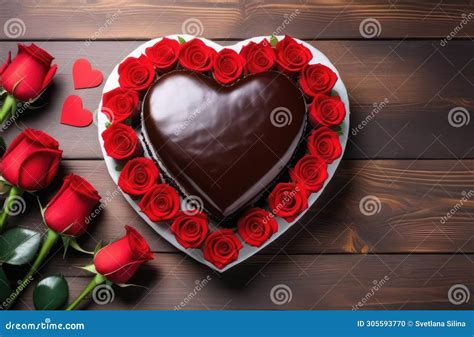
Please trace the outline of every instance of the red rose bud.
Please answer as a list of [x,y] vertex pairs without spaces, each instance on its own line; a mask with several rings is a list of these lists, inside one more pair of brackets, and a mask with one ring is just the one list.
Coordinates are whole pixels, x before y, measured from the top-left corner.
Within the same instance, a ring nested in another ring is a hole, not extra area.
[[312,53],[308,48],[297,42],[292,38],[286,35],[283,40],[279,41],[276,46],[276,61],[281,71],[289,74],[293,74],[301,71],[309,62],[313,57]]
[[95,256],[94,261],[95,268],[98,273],[106,277],[109,281],[120,284],[127,283],[141,265],[145,262],[153,259],[153,255],[148,244],[142,236],[133,227],[125,226],[126,231],[126,235],[122,238],[100,249]]
[[328,177],[327,168],[327,164],[321,157],[313,155],[308,154],[299,159],[295,167],[290,171],[290,175],[293,181],[294,182],[303,185],[306,190],[311,192],[315,192],[319,191],[322,187],[325,181]]
[[169,71],[175,68],[178,60],[180,45],[178,41],[171,39],[165,37],[161,40],[151,47],[146,48],[145,53],[147,57],[159,71],[164,72]]
[[29,46],[22,44],[18,44],[18,52],[16,57],[11,62],[11,52],[3,65],[0,69],[1,85],[6,91],[16,99],[23,101],[29,101],[37,98],[45,89],[50,83],[57,69],[57,65],[51,65],[54,58],[44,50],[33,43]]
[[176,217],[173,222],[170,228],[172,233],[175,235],[176,239],[183,247],[188,248],[198,248],[204,241],[207,235],[208,231],[208,222],[207,215],[203,213],[198,213],[194,215],[188,215],[184,212],[180,212]]
[[44,214],[44,219],[47,226],[56,232],[64,235],[76,237],[82,235],[87,229],[89,217],[97,205],[100,200],[100,196],[93,186],[83,178],[74,174],[70,174],[64,178],[63,185],[46,207]]
[[260,208],[254,208],[248,210],[239,220],[237,225],[239,234],[246,243],[253,246],[259,247],[271,237],[272,235],[278,231],[278,225],[272,214]]
[[345,106],[339,96],[328,96],[319,94],[314,97],[314,101],[310,104],[309,111],[309,117],[311,121],[314,125],[332,126],[336,126],[341,124],[345,117],[346,111]]
[[159,178],[159,170],[153,161],[147,158],[140,157],[131,160],[126,163],[119,176],[118,185],[122,190],[124,192],[136,198],[143,195],[153,188],[153,187],[157,182]]
[[225,266],[234,261],[238,258],[239,252],[243,246],[237,237],[231,229],[221,229],[210,234],[207,238],[205,242],[204,251],[204,258],[213,264],[220,269],[224,268]]
[[215,79],[222,84],[228,84],[233,82],[240,77],[243,71],[243,66],[245,59],[233,50],[225,48],[218,52],[214,59],[213,74]]
[[47,134],[41,131],[30,129],[24,129],[13,141],[5,153],[0,164],[1,176],[11,184],[24,190],[31,191],[41,190],[48,186],[52,181],[57,172],[62,155],[62,150],[60,150],[58,142],[53,138]]
[[146,89],[150,86],[153,81],[155,77],[155,71],[153,65],[146,56],[142,55],[137,58],[133,57],[129,57],[120,64],[118,68],[119,79],[119,83],[122,88],[135,90],[140,91]]
[[179,210],[180,204],[179,196],[176,190],[167,184],[157,184],[145,194],[139,204],[140,209],[144,213],[153,221],[163,221],[172,219],[176,215]]
[[302,185],[291,183],[278,183],[268,197],[269,205],[274,215],[284,218],[287,222],[291,222],[308,207],[307,198],[307,192]]
[[138,106],[139,100],[138,93],[134,90],[118,87],[108,92],[103,94],[102,101],[102,111],[108,118],[111,123],[118,123],[123,122],[129,118],[134,117],[138,111]]
[[104,147],[107,154],[111,157],[118,160],[126,160],[141,155],[143,152],[141,145],[135,132],[131,127],[122,123],[117,123],[110,126],[101,134],[104,141]]
[[275,52],[268,41],[265,39],[259,43],[251,42],[241,48],[240,55],[245,58],[245,62],[244,69],[247,74],[251,74],[258,73],[270,70],[274,66],[276,55],[275,57]]
[[209,71],[212,68],[214,59],[216,52],[213,48],[207,46],[199,39],[195,38],[183,44],[180,51],[179,56],[179,62],[181,66],[189,70],[201,72]]
[[336,159],[341,156],[342,150],[338,134],[334,131],[326,127],[320,127],[320,128],[313,130],[307,140],[308,144],[308,149],[311,154],[322,157],[326,162],[326,163],[330,164]]
[[331,69],[324,65],[320,64],[312,64],[304,67],[301,73],[301,76],[299,82],[301,88],[307,95],[311,96],[315,96],[319,94],[329,94],[337,81],[337,75]]

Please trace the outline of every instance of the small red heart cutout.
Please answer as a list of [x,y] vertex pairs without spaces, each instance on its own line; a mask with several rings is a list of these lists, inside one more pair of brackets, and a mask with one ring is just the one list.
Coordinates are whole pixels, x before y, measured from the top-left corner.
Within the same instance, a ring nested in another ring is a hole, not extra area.
[[74,64],[72,72],[73,76],[74,85],[75,89],[93,88],[98,86],[102,83],[103,79],[103,75],[101,71],[92,68],[90,62],[86,59],[77,59]]
[[91,124],[93,119],[92,116],[92,112],[88,110],[83,108],[83,103],[81,97],[76,95],[72,95],[67,97],[63,104],[61,116],[61,123],[67,125],[78,127],[83,127],[87,126]]

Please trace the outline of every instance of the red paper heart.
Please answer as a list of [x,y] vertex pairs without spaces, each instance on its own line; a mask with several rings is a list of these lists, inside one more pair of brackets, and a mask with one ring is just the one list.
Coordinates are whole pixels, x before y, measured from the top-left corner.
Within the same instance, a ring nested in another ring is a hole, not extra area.
[[61,123],[67,125],[78,127],[84,127],[90,125],[92,122],[92,112],[88,110],[83,108],[83,103],[81,97],[76,95],[72,95],[67,97],[63,104],[61,118]]
[[75,89],[93,88],[98,86],[102,83],[103,79],[103,75],[100,70],[93,69],[90,63],[87,59],[77,59],[74,64],[72,72],[73,76],[74,85]]

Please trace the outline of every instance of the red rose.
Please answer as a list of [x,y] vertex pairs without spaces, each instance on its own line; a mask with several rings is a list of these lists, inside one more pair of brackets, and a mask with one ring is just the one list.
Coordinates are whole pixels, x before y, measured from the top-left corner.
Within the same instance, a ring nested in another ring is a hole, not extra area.
[[207,46],[199,39],[195,38],[187,42],[182,45],[179,55],[179,61],[182,66],[187,69],[193,71],[204,72],[209,70],[212,68],[214,59],[216,53],[214,49]]
[[100,196],[93,186],[83,178],[74,174],[70,174],[64,178],[63,185],[46,207],[44,214],[44,221],[49,228],[58,233],[76,237],[82,235],[86,230],[89,223],[89,217],[100,200]]
[[292,38],[286,35],[285,38],[277,43],[276,48],[276,61],[281,71],[289,74],[293,74],[302,70],[309,62],[313,57],[312,53],[308,48],[297,42]]
[[120,284],[127,283],[134,274],[140,265],[149,260],[153,260],[153,255],[148,244],[138,231],[131,227],[125,225],[126,235],[122,238],[104,247],[98,251],[94,258],[94,263],[96,271],[100,274],[106,277],[109,281]]
[[53,138],[42,131],[30,129],[26,129],[14,139],[2,158],[0,165],[1,176],[6,179],[9,183],[24,190],[33,191],[43,189],[50,184],[57,172],[62,155],[62,150],[60,150],[58,142]]
[[294,221],[298,215],[308,208],[307,199],[307,192],[302,185],[293,183],[278,183],[268,197],[269,205],[274,215],[284,218],[288,222]]
[[120,160],[130,159],[130,158],[141,155],[143,151],[135,131],[129,126],[122,123],[117,123],[110,126],[101,134],[104,141],[104,147],[107,155],[115,159]]
[[314,125],[335,126],[341,124],[345,117],[346,112],[344,103],[342,101],[339,96],[328,96],[319,94],[314,97],[313,101],[309,107],[309,117]]
[[320,127],[320,128],[313,130],[308,138],[308,149],[311,154],[322,157],[329,165],[331,163],[342,154],[342,150],[338,134],[332,130],[327,127]]
[[290,172],[291,177],[294,182],[303,185],[306,190],[311,192],[315,192],[319,191],[322,187],[325,181],[328,177],[327,170],[327,164],[321,157],[313,155],[308,154],[299,159],[296,165]]
[[175,189],[168,185],[163,183],[164,184],[157,184],[145,194],[139,204],[141,211],[147,215],[153,222],[169,220],[173,218],[177,213],[179,211],[180,203],[179,195]]
[[243,65],[245,61],[240,55],[233,50],[225,48],[223,49],[215,56],[214,61],[213,74],[215,79],[222,84],[228,84],[233,82],[240,77],[243,71]]
[[224,268],[227,265],[237,259],[239,254],[239,250],[243,247],[241,243],[237,237],[231,229],[221,229],[210,234],[207,238],[205,242],[204,251],[204,258],[213,264],[220,269]]
[[140,91],[146,89],[150,86],[154,79],[155,75],[155,71],[153,65],[146,56],[142,55],[137,58],[133,57],[129,57],[120,64],[118,68],[119,79],[119,83],[122,88],[130,89]]
[[119,87],[108,92],[103,94],[102,99],[102,111],[108,118],[111,123],[118,123],[123,122],[134,115],[138,112],[138,105],[139,99],[138,94],[136,91]]
[[251,74],[258,73],[270,70],[274,65],[276,56],[274,50],[265,38],[260,43],[250,42],[246,45],[241,48],[240,54],[246,61],[244,67],[244,69],[247,74]]
[[145,53],[148,58],[159,71],[164,72],[172,70],[176,65],[178,60],[180,45],[178,41],[164,37],[164,38],[151,47],[146,48]]
[[329,94],[337,81],[337,75],[331,69],[324,65],[320,64],[312,64],[304,67],[301,73],[301,76],[299,82],[301,88],[307,95],[311,96],[315,96],[319,94]]
[[173,222],[170,228],[172,233],[175,235],[176,239],[183,247],[188,248],[198,248],[204,241],[207,235],[208,231],[208,224],[207,215],[203,213],[198,213],[194,215],[188,215],[184,212],[180,212],[176,217]]
[[134,197],[140,197],[150,190],[157,182],[159,177],[159,170],[153,161],[147,158],[140,157],[131,160],[126,163],[119,176],[118,185],[124,192]]
[[237,225],[239,234],[245,242],[253,246],[259,247],[271,237],[271,236],[278,231],[278,225],[276,221],[270,213],[260,208],[255,208],[247,210],[239,220]]
[[51,65],[54,58],[44,50],[34,44],[27,46],[22,44],[18,44],[18,52],[16,57],[11,62],[11,54],[10,52],[7,59],[0,69],[0,82],[2,86],[6,91],[17,99],[23,101],[28,101],[36,99],[45,89],[50,83],[57,69],[57,65]]

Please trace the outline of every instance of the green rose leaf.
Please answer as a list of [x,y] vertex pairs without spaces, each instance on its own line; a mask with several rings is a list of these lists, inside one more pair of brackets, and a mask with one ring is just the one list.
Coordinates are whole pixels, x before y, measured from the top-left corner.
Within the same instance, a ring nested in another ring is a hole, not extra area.
[[16,227],[8,230],[0,236],[0,262],[15,265],[23,265],[32,261],[37,253],[41,243],[41,234],[35,231],[28,229]]
[[2,303],[9,297],[12,292],[9,281],[2,267],[0,265],[0,303]]
[[41,280],[36,286],[33,293],[33,299],[34,305],[36,310],[59,310],[64,308],[67,304],[69,296],[69,290],[67,282],[63,276],[51,276]]
[[270,39],[270,43],[273,48],[275,48],[278,42],[278,38],[274,35],[271,35]]
[[186,41],[183,37],[179,36],[178,35],[178,40],[180,44],[182,44],[186,43]]

